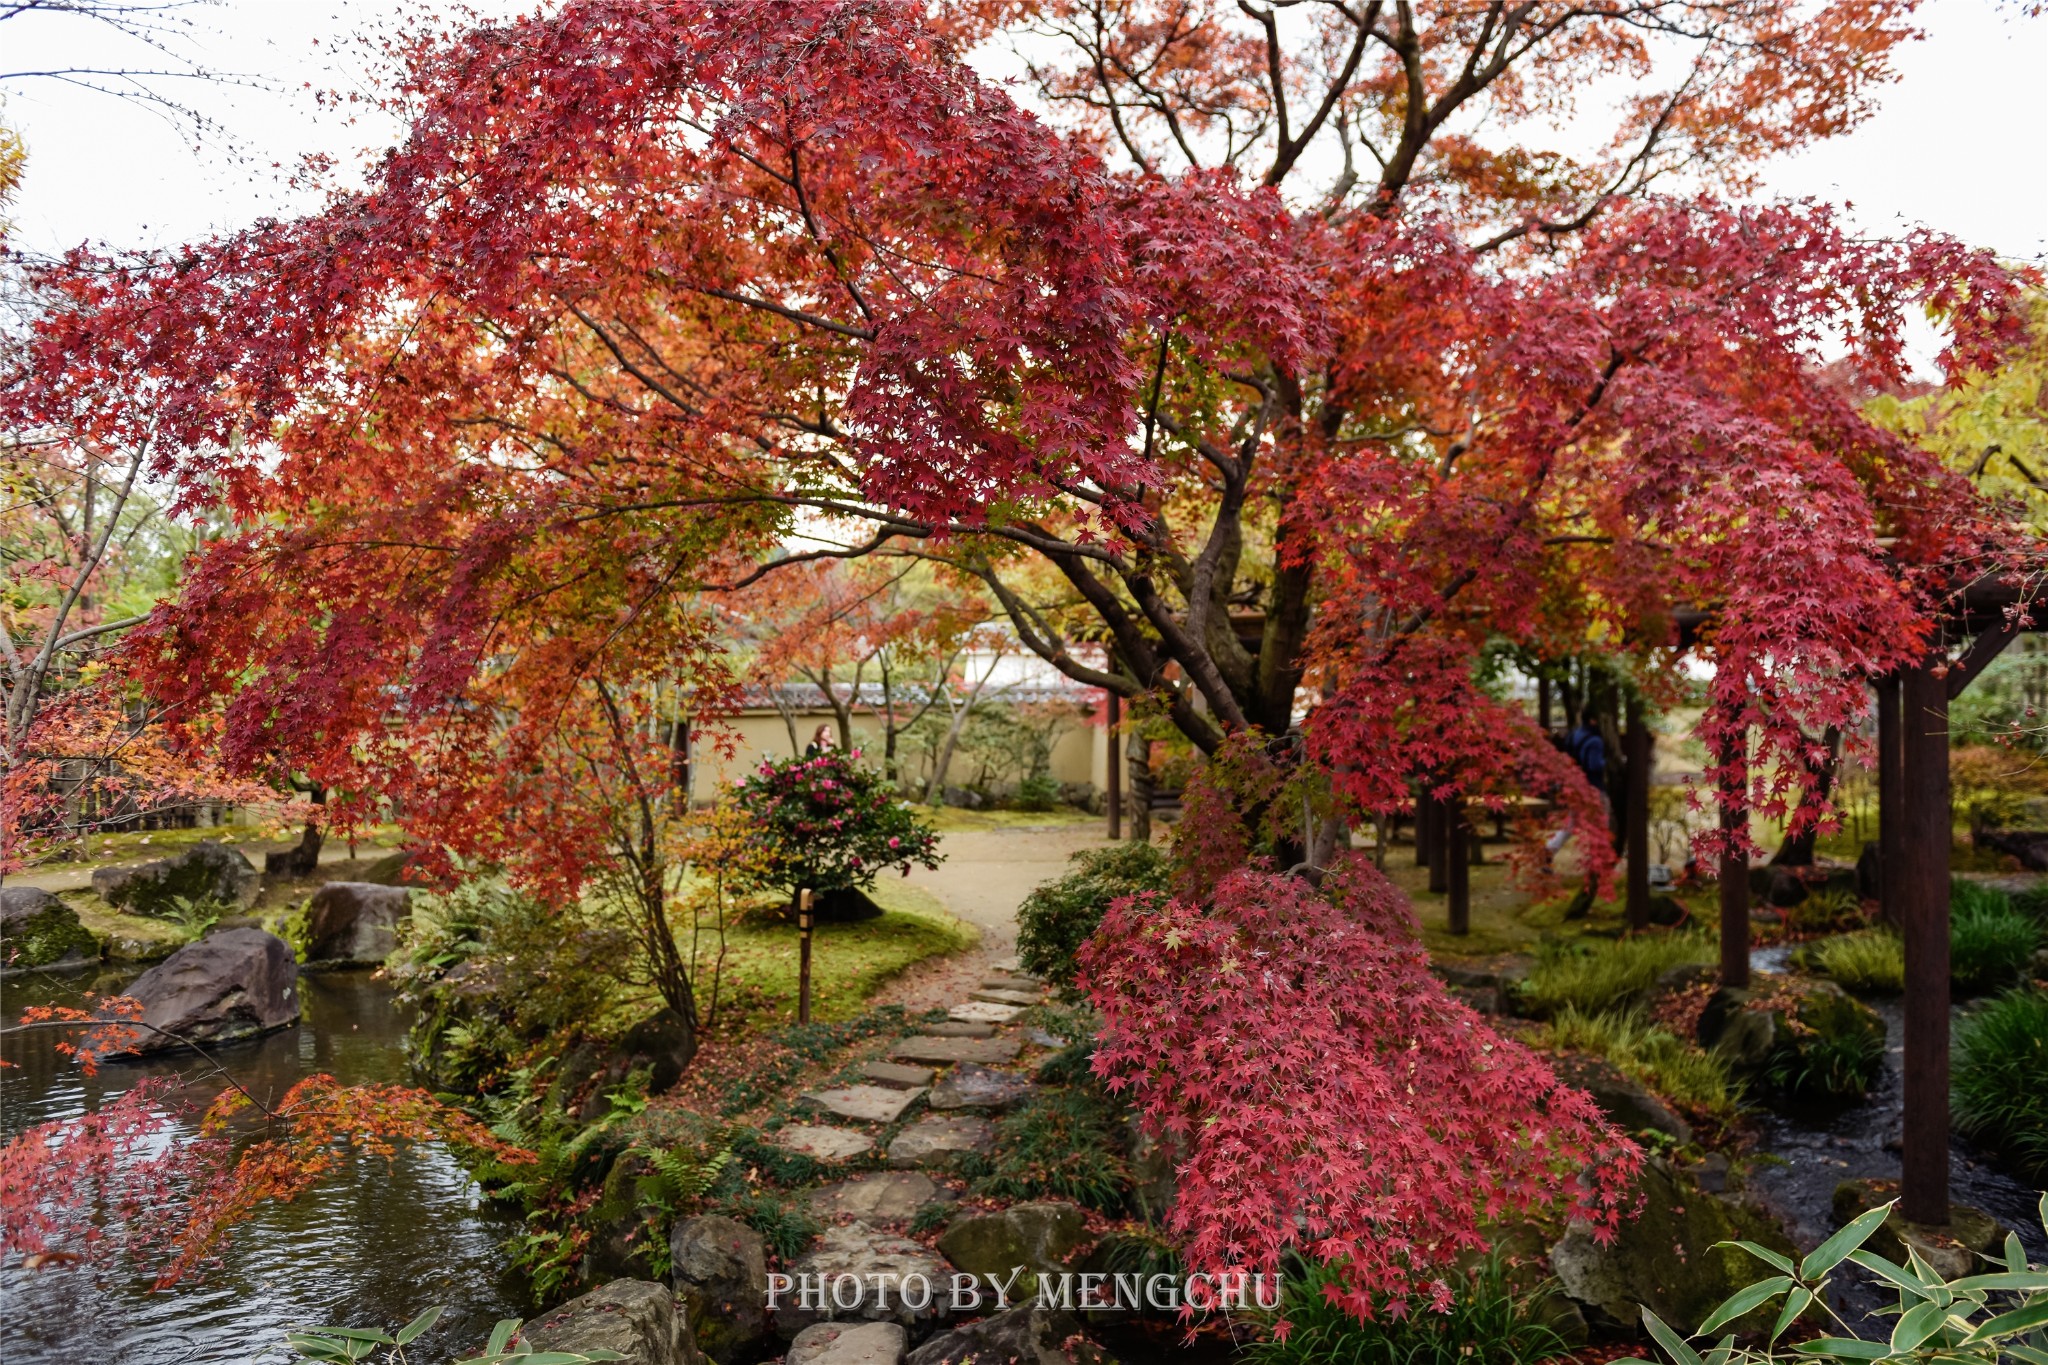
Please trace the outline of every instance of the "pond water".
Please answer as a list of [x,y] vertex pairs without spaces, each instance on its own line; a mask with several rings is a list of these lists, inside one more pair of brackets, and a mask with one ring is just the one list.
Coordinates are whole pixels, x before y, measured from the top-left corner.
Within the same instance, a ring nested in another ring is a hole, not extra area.
[[[1836,1185],[1850,1179],[1899,1177],[1902,1116],[1903,1007],[1897,1001],[1869,1001],[1886,1022],[1887,1046],[1884,1078],[1866,1100],[1845,1108],[1794,1115],[1763,1112],[1760,1150],[1782,1162],[1759,1165],[1751,1179],[1764,1202],[1782,1217],[1802,1248],[1812,1248],[1834,1231],[1832,1200]],[[1951,1138],[1950,1177],[1952,1202],[1983,1210],[2020,1235],[2032,1259],[2048,1263],[2048,1237],[2044,1237],[2037,1204],[2043,1192],[2012,1176],[1989,1156],[1961,1138]],[[1842,1296],[1837,1309],[1855,1319],[1897,1299],[1865,1285],[1851,1285]],[[1888,1318],[1866,1321],[1865,1332],[1891,1332]]]
[[[528,1304],[501,1247],[517,1227],[517,1219],[487,1204],[454,1158],[435,1146],[402,1148],[392,1162],[360,1158],[291,1205],[269,1207],[235,1230],[218,1263],[172,1290],[157,1293],[123,1275],[79,1267],[34,1271],[0,1268],[0,1357],[9,1365],[229,1365],[280,1365],[297,1357],[282,1345],[286,1329],[324,1325],[392,1327],[439,1303],[449,1310],[416,1359],[447,1359],[480,1348],[495,1319],[526,1315]],[[324,1072],[346,1083],[407,1081],[401,1043],[406,1023],[388,987],[364,972],[302,977],[302,1022],[259,1040],[220,1049],[216,1054],[253,1093],[270,1100],[305,1075]],[[4,1057],[16,1068],[0,1071],[0,1134],[11,1136],[39,1122],[79,1115],[151,1075],[189,1078],[188,1098],[201,1108],[222,1086],[207,1064],[190,1054],[137,1064],[107,1064],[91,1079],[52,1052],[48,1035],[8,1038]],[[74,1003],[86,987],[113,994],[130,978],[36,976],[0,982],[0,1014],[13,1023],[28,1005]]]

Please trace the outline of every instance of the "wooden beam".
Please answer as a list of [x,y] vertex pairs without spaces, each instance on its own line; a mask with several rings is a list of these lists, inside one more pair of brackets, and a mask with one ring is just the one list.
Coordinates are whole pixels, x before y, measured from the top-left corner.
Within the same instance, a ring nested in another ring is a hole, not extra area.
[[1648,821],[1649,773],[1652,747],[1640,700],[1632,698],[1627,703],[1626,714],[1623,833],[1627,863],[1627,917],[1633,932],[1649,928]]
[[2014,637],[2014,633],[2001,625],[1978,633],[1962,656],[1950,665],[1945,681],[1947,697],[1950,701],[1955,700],[2003,650]]
[[1948,764],[1948,691],[1945,678],[1935,676],[1932,659],[1901,676],[1901,803],[1905,819],[1898,838],[1898,876],[1886,868],[1887,881],[1896,881],[1905,959],[1904,1006],[1904,1114],[1901,1215],[1912,1222],[1944,1226],[1949,1220],[1949,1062],[1950,1036],[1949,856],[1952,837]]
[[1432,796],[1426,798],[1431,829],[1428,888],[1431,893],[1446,893],[1448,889],[1448,868],[1449,822],[1446,803],[1439,798]]

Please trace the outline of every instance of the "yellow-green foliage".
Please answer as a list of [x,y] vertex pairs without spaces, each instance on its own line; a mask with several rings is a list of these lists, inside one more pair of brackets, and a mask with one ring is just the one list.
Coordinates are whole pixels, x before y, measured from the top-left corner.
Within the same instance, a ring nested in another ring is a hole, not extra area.
[[1898,994],[1904,986],[1904,960],[1902,943],[1895,933],[1886,929],[1871,929],[1821,940],[1808,952],[1813,965],[1846,989],[1857,992]]
[[1713,962],[1716,949],[1704,934],[1689,933],[1639,936],[1614,940],[1584,938],[1569,944],[1546,944],[1521,989],[1522,1001],[1532,1012],[1545,1017],[1570,1007],[1588,1015],[1627,1006],[1633,996],[1651,986],[1666,971],[1677,966]]
[[1626,1075],[1673,1102],[1698,1111],[1720,1114],[1733,1113],[1741,1091],[1722,1058],[1688,1043],[1650,1022],[1637,1010],[1588,1014],[1567,1006],[1552,1019],[1541,1040],[1556,1050],[1581,1052],[1605,1058]]

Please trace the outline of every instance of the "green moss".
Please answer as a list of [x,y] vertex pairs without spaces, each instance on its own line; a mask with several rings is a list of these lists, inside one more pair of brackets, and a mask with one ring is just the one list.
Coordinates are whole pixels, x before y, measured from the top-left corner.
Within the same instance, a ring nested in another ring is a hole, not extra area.
[[42,967],[59,961],[74,953],[87,957],[98,957],[99,943],[80,922],[75,912],[61,901],[53,898],[42,903],[40,908],[21,917],[14,925],[15,932],[0,944],[0,965],[18,968]]
[[[978,930],[944,910],[928,893],[908,885],[881,883],[869,893],[886,908],[880,917],[851,923],[820,924],[814,931],[812,965],[812,1013],[815,1020],[845,1020],[859,1013],[876,990],[907,967],[929,958],[966,951],[979,941]],[[750,1013],[767,1019],[794,1015],[797,1000],[800,942],[798,930],[786,923],[755,920],[735,924],[726,930],[723,990]]]
[[105,956],[116,961],[150,961],[165,957],[198,937],[199,931],[195,926],[152,917],[123,913],[87,890],[63,893],[62,900],[77,913],[80,923],[99,943]]

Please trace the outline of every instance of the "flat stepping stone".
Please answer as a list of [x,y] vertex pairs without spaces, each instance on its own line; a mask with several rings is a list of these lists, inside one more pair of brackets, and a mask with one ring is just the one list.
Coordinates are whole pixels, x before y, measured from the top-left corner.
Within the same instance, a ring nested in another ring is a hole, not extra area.
[[912,1066],[883,1061],[869,1061],[863,1065],[863,1074],[868,1080],[880,1085],[906,1089],[914,1089],[929,1085],[936,1073],[932,1068]]
[[930,1092],[929,1103],[934,1110],[975,1109],[1005,1109],[1020,1103],[1029,1097],[1037,1087],[1023,1077],[972,1063],[962,1063],[950,1071]]
[[[819,1320],[892,1321],[916,1333],[949,1310],[947,1289],[952,1268],[938,1253],[904,1237],[857,1222],[826,1228],[814,1248],[788,1268],[800,1283],[824,1284],[829,1288],[822,1301],[793,1292],[782,1295],[773,1316],[777,1334],[789,1339]],[[849,1298],[854,1284],[864,1290],[850,1308],[828,1292],[849,1275],[853,1283],[845,1286]]]
[[930,1036],[965,1038],[991,1038],[996,1036],[998,1030],[990,1023],[968,1023],[950,1020],[924,1026],[924,1032]]
[[1024,1007],[1016,1005],[992,1003],[975,1000],[952,1006],[948,1012],[951,1019],[962,1022],[993,1024],[1008,1023],[1023,1013]]
[[993,1129],[988,1119],[960,1116],[928,1116],[906,1127],[887,1148],[887,1165],[896,1168],[913,1167],[959,1154],[985,1152],[993,1146]]
[[891,1171],[848,1180],[819,1188],[809,1196],[813,1212],[825,1218],[844,1217],[867,1223],[909,1222],[924,1205],[942,1197],[945,1193],[929,1176],[917,1171]]
[[922,1088],[908,1090],[868,1084],[857,1085],[803,1093],[800,1097],[802,1102],[828,1111],[841,1117],[864,1122],[893,1123],[923,1092]]
[[894,1322],[865,1322],[857,1323],[819,1322],[803,1329],[791,1344],[784,1365],[901,1365],[909,1341],[904,1327]]
[[1025,976],[1004,974],[987,977],[979,983],[981,988],[987,990],[1008,990],[1033,993],[1035,996],[1043,994],[1044,984],[1036,979]]
[[984,987],[973,992],[969,998],[973,1001],[1027,1007],[1043,1003],[1043,993],[1004,989],[993,989]]
[[1063,1049],[1069,1045],[1067,1041],[1043,1029],[1034,1027],[1026,1030],[1026,1038],[1035,1045],[1055,1049]]
[[841,1161],[864,1155],[873,1150],[874,1141],[863,1134],[842,1128],[818,1125],[789,1125],[776,1132],[771,1139],[771,1145],[822,1161]]
[[940,1036],[914,1036],[900,1040],[890,1051],[889,1057],[903,1061],[942,1064],[969,1062],[992,1064],[1013,1061],[1021,1050],[1021,1043],[1014,1039],[1000,1038],[964,1038]]
[[992,962],[990,966],[993,971],[1009,974],[1022,974],[1021,958],[1014,955],[1009,957]]

